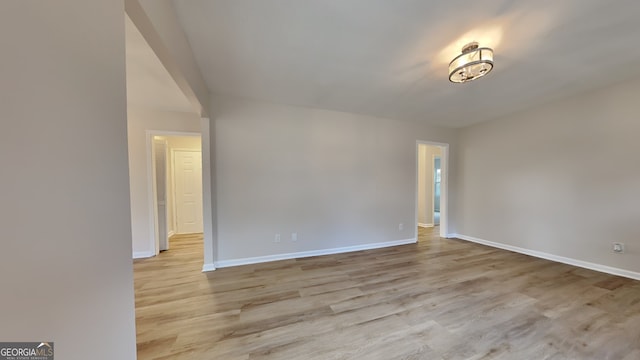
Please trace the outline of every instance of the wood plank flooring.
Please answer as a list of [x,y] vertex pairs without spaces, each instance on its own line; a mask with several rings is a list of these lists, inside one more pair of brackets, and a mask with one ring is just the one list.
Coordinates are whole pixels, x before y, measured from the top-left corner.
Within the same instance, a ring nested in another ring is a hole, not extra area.
[[138,359],[262,359],[295,360],[380,359],[607,359],[640,360],[640,282],[526,256],[455,239],[440,239],[432,229],[420,229],[419,243],[390,248],[221,269],[202,274],[202,236],[185,236],[173,239],[171,250],[151,259],[136,260],[134,264],[137,326]]

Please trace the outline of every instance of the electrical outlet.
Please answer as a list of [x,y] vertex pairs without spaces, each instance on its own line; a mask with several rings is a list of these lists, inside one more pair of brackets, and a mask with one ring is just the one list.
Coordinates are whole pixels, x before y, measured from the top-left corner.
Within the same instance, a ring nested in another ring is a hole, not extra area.
[[279,234],[275,234],[274,241],[276,243],[282,242],[281,241],[281,234],[277,233]]
[[296,233],[292,233],[291,236],[291,240],[292,242],[296,242],[298,239],[298,234]]
[[398,228],[399,231],[403,231],[404,229],[404,225],[403,223],[399,223]]
[[612,245],[612,249],[614,253],[624,253],[625,249],[624,243],[613,243]]

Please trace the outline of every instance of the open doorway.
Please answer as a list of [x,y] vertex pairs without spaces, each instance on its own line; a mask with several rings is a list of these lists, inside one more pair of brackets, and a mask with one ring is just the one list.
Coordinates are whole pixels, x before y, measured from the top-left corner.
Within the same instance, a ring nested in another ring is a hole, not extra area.
[[202,157],[202,149],[201,138],[199,134],[174,134],[166,133],[150,133],[150,168],[152,169],[150,178],[153,202],[150,209],[153,216],[153,221],[155,244],[154,254],[171,249],[171,237],[178,235],[203,233],[203,216]]
[[440,226],[440,210],[441,188],[441,158],[440,154],[433,156],[432,168],[433,168],[433,193],[433,222],[434,226]]
[[440,237],[447,237],[447,172],[448,144],[418,141],[417,148],[416,214],[416,219],[417,227],[428,228],[434,228],[433,231],[438,233]]
[[[204,226],[203,233],[203,271],[215,271],[214,260],[217,249],[214,204],[215,191],[212,179],[211,169],[213,165],[210,126],[210,121],[205,115],[206,111],[196,98],[186,81],[179,86],[175,79],[185,79],[177,66],[170,74],[165,65],[172,62],[169,52],[164,52],[161,60],[156,50],[162,48],[163,41],[153,29],[143,9],[127,9],[125,16],[127,108],[129,171],[130,188],[132,255],[133,259],[153,257],[158,254],[160,247],[159,239],[169,238],[171,229],[170,214],[171,208],[167,202],[170,192],[158,195],[152,187],[154,174],[152,167],[158,160],[152,162],[152,135],[165,136],[186,136],[194,134],[201,137],[202,146],[201,153],[203,195],[202,210]],[[171,161],[171,154],[169,148],[157,150],[156,154]],[[160,206],[164,203],[165,209],[159,208],[155,202],[159,200]],[[157,218],[156,213],[165,214],[163,219]],[[155,230],[159,228],[162,235],[157,237]],[[160,165],[160,172],[164,171]]]

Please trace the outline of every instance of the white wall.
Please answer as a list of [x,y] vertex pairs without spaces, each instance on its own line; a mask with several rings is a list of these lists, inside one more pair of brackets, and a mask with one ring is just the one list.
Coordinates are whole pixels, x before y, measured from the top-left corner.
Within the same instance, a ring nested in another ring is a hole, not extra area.
[[[169,150],[174,149],[181,149],[186,150],[201,151],[201,136],[167,136]],[[198,126],[199,124],[199,117],[198,119]]]
[[[218,260],[225,261],[254,257],[381,243],[397,240],[415,239],[416,165],[416,140],[455,143],[455,131],[393,120],[306,108],[285,106],[214,97],[212,111],[215,116],[217,190]],[[281,243],[274,243],[275,233],[283,234]],[[292,232],[298,233],[299,240],[293,243],[290,239]],[[399,222],[404,224],[404,230],[398,231]]]
[[419,144],[418,149],[419,158],[418,163],[418,223],[427,226],[433,226],[434,222],[433,202],[434,178],[434,169],[433,160],[434,156],[441,156],[441,150],[439,146]]
[[[461,133],[458,191],[462,192],[457,208],[458,233],[464,235],[509,245],[636,272],[640,272],[640,205],[640,169],[638,158],[640,151],[640,122],[637,117],[640,112],[640,81],[636,80],[544,106],[538,109],[464,129]],[[627,250],[626,254],[613,254],[611,242],[626,242]]]
[[129,172],[130,176],[130,200],[133,246],[133,254],[135,258],[153,256],[155,242],[152,223],[153,219],[149,209],[149,203],[152,199],[151,185],[148,178],[147,147],[147,130],[157,131],[194,132],[200,133],[200,116],[194,113],[190,113],[159,111],[154,111],[129,107],[127,111],[128,115]]
[[209,105],[209,91],[201,75],[193,54],[188,40],[179,22],[171,0],[125,0],[127,14],[138,28],[154,52],[185,95],[194,106],[194,111],[201,115],[206,115]]
[[135,327],[128,184],[123,3],[116,1],[97,0],[93,1],[77,0],[41,1],[0,1],[0,42],[2,49],[0,72],[0,163],[3,169],[0,178],[0,227],[2,231],[2,249],[0,253],[0,320],[0,340],[5,341],[54,341],[56,359],[79,360],[83,359],[128,360],[136,358]]

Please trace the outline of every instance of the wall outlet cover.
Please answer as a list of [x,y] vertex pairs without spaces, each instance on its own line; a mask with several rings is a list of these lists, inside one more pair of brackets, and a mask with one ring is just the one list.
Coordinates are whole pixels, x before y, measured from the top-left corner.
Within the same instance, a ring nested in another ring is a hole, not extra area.
[[624,253],[624,244],[622,243],[614,243],[612,244],[613,250],[613,252],[618,253]]

